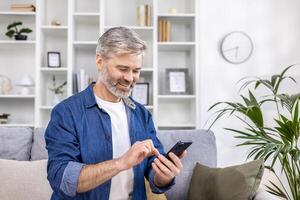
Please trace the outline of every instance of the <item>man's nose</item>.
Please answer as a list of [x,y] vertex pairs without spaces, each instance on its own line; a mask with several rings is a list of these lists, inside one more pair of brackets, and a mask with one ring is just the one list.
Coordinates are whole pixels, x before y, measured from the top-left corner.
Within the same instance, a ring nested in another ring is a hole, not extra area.
[[131,72],[129,72],[124,75],[124,79],[129,82],[133,82],[134,78],[133,73]]

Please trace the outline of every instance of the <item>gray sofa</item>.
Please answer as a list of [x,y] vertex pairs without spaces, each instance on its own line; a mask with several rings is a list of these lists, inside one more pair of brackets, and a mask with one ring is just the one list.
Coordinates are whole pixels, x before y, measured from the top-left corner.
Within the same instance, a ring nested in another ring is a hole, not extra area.
[[[10,128],[0,127],[0,185],[0,200],[16,200],[20,199],[25,200],[46,199],[50,199],[51,189],[46,178],[47,153],[45,148],[44,135],[44,129],[40,128],[33,129],[29,128]],[[183,171],[176,180],[176,184],[171,190],[166,193],[167,198],[171,200],[182,200],[186,198],[190,180],[196,162],[212,167],[217,167],[217,151],[214,133],[204,130],[178,130],[174,131],[159,131],[158,135],[166,150],[167,150],[179,140],[186,141],[194,141],[188,151],[188,155],[182,160],[184,167]],[[273,199],[265,192],[259,189],[259,192],[254,199]]]

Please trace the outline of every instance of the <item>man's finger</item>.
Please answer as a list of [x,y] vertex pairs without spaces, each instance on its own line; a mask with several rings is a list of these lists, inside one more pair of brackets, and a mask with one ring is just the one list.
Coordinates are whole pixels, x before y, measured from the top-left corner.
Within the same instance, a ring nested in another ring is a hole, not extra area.
[[180,158],[179,160],[179,156],[178,158],[174,153],[171,153],[173,152],[169,153],[169,156],[171,160],[172,160],[174,164],[177,168],[182,169],[182,166],[183,168]]
[[181,159],[186,156],[188,152],[187,151],[186,149],[179,157]]

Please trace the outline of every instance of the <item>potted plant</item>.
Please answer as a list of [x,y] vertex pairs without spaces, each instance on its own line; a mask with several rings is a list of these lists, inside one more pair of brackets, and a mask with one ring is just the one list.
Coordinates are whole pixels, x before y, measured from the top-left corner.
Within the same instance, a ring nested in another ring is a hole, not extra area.
[[[237,146],[250,146],[251,148],[248,154],[247,159],[251,157],[255,159],[262,158],[266,161],[269,160],[271,164],[267,167],[275,174],[279,181],[278,185],[271,181],[268,182],[272,185],[267,185],[267,191],[272,194],[290,200],[300,200],[300,152],[299,148],[300,122],[299,108],[300,94],[291,94],[279,93],[279,88],[284,80],[289,79],[296,82],[294,77],[284,75],[293,65],[283,69],[282,73],[271,76],[270,80],[262,79],[258,77],[247,77],[241,80],[245,83],[241,86],[241,90],[248,89],[248,97],[241,95],[243,102],[219,102],[211,106],[208,110],[216,110],[216,116],[210,127],[219,119],[227,114],[228,115],[237,117],[245,126],[243,129],[229,128],[224,129],[236,133],[235,137],[244,140]],[[276,110],[277,115],[273,117],[275,125],[270,127],[265,122],[264,117],[265,113],[262,107],[265,103],[272,107]],[[270,93],[263,96],[255,97],[254,90],[261,86],[267,89]],[[282,169],[278,172],[274,167],[275,162],[280,163]],[[279,178],[279,172],[285,177],[288,183],[283,183]],[[250,89],[250,85],[254,85],[254,89]]]
[[67,81],[65,81],[61,84],[57,86],[56,85],[56,79],[54,74],[52,77],[52,88],[48,87],[50,91],[51,90],[53,92],[54,92],[53,100],[52,101],[52,105],[55,105],[60,102],[60,100],[59,95],[63,94],[64,90],[63,89],[64,87],[67,83]]
[[22,28],[19,30],[17,26],[20,26],[24,23],[20,22],[14,22],[12,23],[7,26],[7,30],[6,35],[7,36],[10,38],[15,37],[15,40],[27,40],[27,35],[23,35],[22,33],[31,33],[32,31],[31,29],[27,28]]
[[8,123],[10,114],[4,113],[2,114],[0,114],[0,124],[7,124]]

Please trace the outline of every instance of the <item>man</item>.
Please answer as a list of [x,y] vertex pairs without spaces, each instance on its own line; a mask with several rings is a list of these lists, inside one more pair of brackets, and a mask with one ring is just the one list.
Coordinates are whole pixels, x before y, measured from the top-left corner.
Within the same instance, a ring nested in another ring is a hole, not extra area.
[[180,159],[173,152],[169,155],[172,161],[168,160],[163,154],[163,148],[157,137],[151,115],[144,107],[128,97],[131,91],[139,77],[146,45],[135,32],[123,27],[108,29],[99,39],[96,54],[96,63],[99,74],[97,82],[92,84],[85,90],[63,101],[53,109],[50,121],[45,134],[46,144],[49,156],[48,165],[48,179],[54,192],[51,199],[55,200],[60,199],[120,200],[127,199],[141,200],[146,199],[144,177],[149,180],[152,191],[156,193],[161,193],[169,189],[174,183],[174,178],[180,173],[182,166]]

